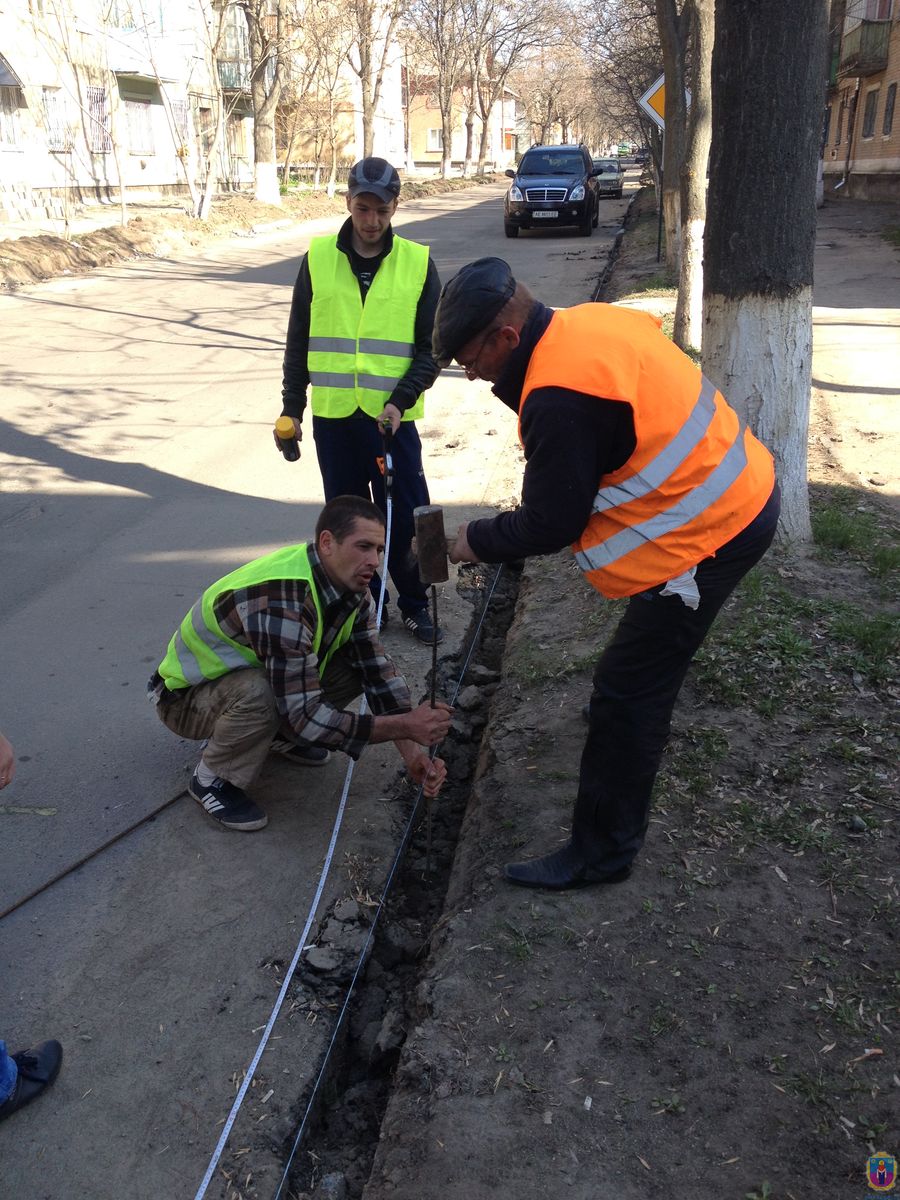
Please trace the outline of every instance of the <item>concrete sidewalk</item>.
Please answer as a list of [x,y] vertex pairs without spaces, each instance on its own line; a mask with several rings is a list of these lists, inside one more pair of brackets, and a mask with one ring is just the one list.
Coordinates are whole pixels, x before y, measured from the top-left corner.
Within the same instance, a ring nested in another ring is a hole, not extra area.
[[[813,438],[827,443],[826,448],[851,483],[875,494],[900,517],[900,205],[830,199],[819,213],[815,259],[812,424]],[[893,229],[893,240],[885,239],[884,229]]]

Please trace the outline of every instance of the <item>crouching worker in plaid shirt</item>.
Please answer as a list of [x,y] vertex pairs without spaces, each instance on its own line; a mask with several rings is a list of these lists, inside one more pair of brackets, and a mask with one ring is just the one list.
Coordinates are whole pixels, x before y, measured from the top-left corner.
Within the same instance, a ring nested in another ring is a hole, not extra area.
[[[430,759],[426,747],[439,743],[448,731],[452,711],[446,704],[412,706],[409,689],[380,643],[369,585],[385,547],[384,517],[373,503],[355,496],[338,496],[326,504],[317,521],[315,542],[289,546],[257,559],[223,577],[205,591],[181,623],[147,689],[163,723],[180,737],[207,741],[187,789],[212,819],[228,830],[255,831],[267,825],[267,816],[246,793],[271,750],[305,766],[323,766],[337,749],[357,759],[367,744],[394,741],[411,777],[431,797],[438,793],[447,773],[440,758]],[[364,693],[370,711],[363,715],[345,710],[349,702]]]

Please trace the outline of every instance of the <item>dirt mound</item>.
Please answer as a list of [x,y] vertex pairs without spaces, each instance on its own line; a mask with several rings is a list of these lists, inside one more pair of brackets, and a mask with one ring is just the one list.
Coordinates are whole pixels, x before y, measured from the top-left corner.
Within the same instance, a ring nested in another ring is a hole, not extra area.
[[[217,198],[207,219],[199,220],[190,216],[178,204],[165,208],[130,205],[128,223],[122,226],[118,207],[107,209],[99,220],[110,223],[68,239],[47,234],[0,241],[0,288],[11,289],[140,257],[165,257],[187,253],[218,238],[264,232],[278,222],[289,224],[340,214],[346,210],[343,192],[330,197],[325,192],[291,191],[283,195],[281,207],[262,203],[245,194],[233,194]],[[477,179],[431,179],[404,183],[402,196],[406,200],[493,182],[493,174]]]

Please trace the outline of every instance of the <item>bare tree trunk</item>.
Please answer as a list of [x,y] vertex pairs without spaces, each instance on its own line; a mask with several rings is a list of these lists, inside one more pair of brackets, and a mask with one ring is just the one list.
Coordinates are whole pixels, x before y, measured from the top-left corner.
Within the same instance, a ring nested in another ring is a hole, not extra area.
[[291,121],[289,133],[286,143],[285,150],[283,170],[283,176],[285,183],[290,183],[290,168],[293,157],[293,147],[296,140],[298,126],[300,119],[300,110],[296,103],[291,112]]
[[254,199],[280,207],[281,201],[277,171],[275,125],[275,113],[281,92],[283,74],[282,17],[280,0],[276,3],[273,31],[267,4],[264,0],[253,0],[244,7],[248,28],[251,62],[251,91],[254,113]]
[[216,160],[220,155],[225,119],[225,108],[220,91],[219,100],[216,106],[216,120],[210,152],[207,172],[197,214],[199,219],[204,220],[208,217],[211,208],[216,184],[217,172],[215,164]]
[[442,144],[441,177],[445,179],[450,178],[452,162],[452,126],[451,122],[452,114],[449,108],[442,107],[441,115],[442,129]]
[[703,239],[706,211],[707,171],[712,128],[711,97],[711,68],[714,33],[714,0],[692,0],[692,101],[689,116],[685,155],[681,173],[681,257],[673,339],[681,349],[699,348],[702,341],[703,269]]
[[489,135],[489,125],[488,121],[483,119],[479,139],[479,144],[477,173],[482,176],[485,172],[486,166],[487,146]]
[[464,178],[470,175],[474,156],[474,121],[475,117],[474,104],[467,109],[465,121],[466,137],[466,142],[462,174]]
[[717,0],[712,86],[716,118],[712,141],[709,212],[706,228],[703,360],[705,372],[774,454],[783,496],[781,537],[795,543],[811,537],[806,469],[812,344],[812,282],[816,217],[815,187],[825,81],[828,0]]
[[678,12],[677,0],[655,0],[658,25],[663,55],[665,82],[665,124],[662,203],[666,237],[666,267],[672,271],[678,271],[681,257],[681,200],[680,179],[685,150],[687,108],[685,92],[686,86],[685,50],[686,32],[690,24],[690,11]]

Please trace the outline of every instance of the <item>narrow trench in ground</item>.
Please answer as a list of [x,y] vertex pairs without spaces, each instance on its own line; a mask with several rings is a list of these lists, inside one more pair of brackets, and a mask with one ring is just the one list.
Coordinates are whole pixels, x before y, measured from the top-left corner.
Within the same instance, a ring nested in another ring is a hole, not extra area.
[[[347,1012],[310,1111],[305,1132],[291,1168],[289,1196],[355,1200],[362,1195],[368,1179],[406,1034],[420,1019],[416,991],[427,966],[431,934],[441,916],[459,834],[470,797],[472,781],[493,694],[499,682],[505,640],[514,615],[522,567],[506,565],[494,584],[494,569],[478,565],[460,569],[457,590],[473,601],[473,617],[459,651],[438,659],[437,695],[456,700],[457,709],[451,731],[439,750],[448,767],[448,779],[437,803],[432,804],[430,850],[424,806],[396,874]],[[343,1006],[371,921],[372,912],[345,899],[321,923],[317,943],[325,952],[318,971],[305,964],[298,969],[299,1008],[334,1016]],[[333,945],[357,946],[355,954],[334,953]],[[298,1114],[298,1127],[309,1100],[305,1096]]]

